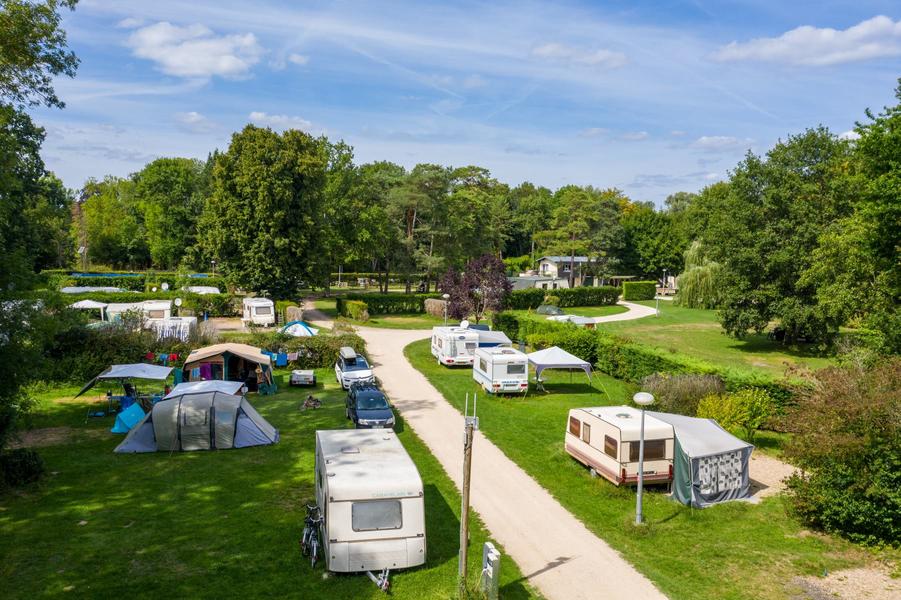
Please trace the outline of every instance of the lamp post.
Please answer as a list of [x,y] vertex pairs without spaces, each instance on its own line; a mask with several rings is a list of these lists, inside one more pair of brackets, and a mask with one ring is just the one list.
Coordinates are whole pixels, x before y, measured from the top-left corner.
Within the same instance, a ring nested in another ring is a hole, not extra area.
[[638,482],[636,505],[636,525],[642,525],[642,506],[643,482],[644,435],[645,407],[653,404],[654,398],[652,394],[645,392],[638,392],[633,397],[633,401],[640,406],[641,412],[641,418],[639,448],[639,459]]
[[448,300],[449,302],[450,295],[446,293],[442,294],[442,298],[445,302],[444,307],[444,325],[447,326]]
[[216,262],[215,260],[211,260],[212,274],[213,275],[215,276],[215,270]]

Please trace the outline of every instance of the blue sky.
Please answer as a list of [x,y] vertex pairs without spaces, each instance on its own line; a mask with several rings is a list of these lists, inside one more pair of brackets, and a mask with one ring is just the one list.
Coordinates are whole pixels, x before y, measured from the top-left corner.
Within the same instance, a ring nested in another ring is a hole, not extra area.
[[158,156],[204,157],[214,148],[226,149],[231,134],[249,122],[280,129],[294,127],[351,143],[358,161],[389,160],[411,167],[419,162],[486,166],[496,177],[513,185],[526,180],[553,188],[570,183],[622,188],[634,199],[661,202],[670,192],[696,190],[725,176],[748,149],[761,154],[781,137],[821,123],[838,133],[848,132],[866,109],[892,104],[895,81],[901,74],[901,4],[896,1],[664,1],[443,3],[439,2],[281,2],[81,0],[75,12],[64,16],[71,46],[82,60],[76,79],[57,81],[58,93],[68,106],[63,110],[39,109],[33,115],[47,130],[44,161],[72,188],[80,187],[89,176],[128,175]]

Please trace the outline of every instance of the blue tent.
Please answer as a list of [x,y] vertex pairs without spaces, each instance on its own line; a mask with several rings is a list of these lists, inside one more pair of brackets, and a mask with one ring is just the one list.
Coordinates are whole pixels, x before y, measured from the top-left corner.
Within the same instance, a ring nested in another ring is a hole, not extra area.
[[284,326],[280,331],[283,333],[297,337],[307,337],[316,335],[318,333],[318,329],[312,327],[304,321],[291,321]]
[[113,433],[126,434],[138,423],[145,417],[145,413],[139,404],[135,403],[130,406],[119,414],[111,431]]

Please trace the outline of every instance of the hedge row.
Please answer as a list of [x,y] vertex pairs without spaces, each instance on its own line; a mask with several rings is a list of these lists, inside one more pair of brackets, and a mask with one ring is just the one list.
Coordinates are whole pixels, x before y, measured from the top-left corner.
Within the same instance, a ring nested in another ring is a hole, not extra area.
[[159,287],[164,282],[168,283],[172,289],[177,289],[192,285],[201,285],[218,287],[221,291],[225,286],[225,280],[220,276],[192,277],[184,273],[164,271],[150,271],[130,273],[126,272],[119,274],[107,276],[101,274],[91,275],[81,275],[78,271],[62,270],[45,270],[40,273],[48,289],[57,289],[68,286],[91,286],[116,287],[132,291],[148,291],[153,287]]
[[533,309],[544,303],[544,297],[549,293],[559,298],[559,307],[594,306],[614,305],[618,300],[621,289],[611,286],[594,287],[559,288],[555,290],[545,290],[534,288],[514,291],[509,294],[505,303],[505,309]]
[[429,298],[437,298],[441,295],[432,294],[348,294],[336,297],[336,309],[340,315],[351,318],[355,318],[350,313],[349,302],[353,301],[364,302],[370,315],[424,313],[424,301]]
[[500,313],[494,317],[494,328],[502,330],[513,340],[524,340],[536,350],[556,345],[591,363],[600,371],[616,378],[636,383],[645,377],[656,373],[675,374],[713,374],[721,378],[728,390],[732,391],[747,387],[757,387],[766,389],[779,405],[783,406],[789,403],[798,384],[784,380],[778,380],[764,374],[720,366],[680,353],[641,344],[629,339],[598,330],[585,329],[571,324],[531,319],[519,319],[507,313]]
[[623,284],[623,294],[624,300],[632,301],[647,300],[655,299],[657,283],[653,281],[630,281]]
[[[193,311],[198,317],[205,313],[212,317],[227,317],[240,315],[240,300],[228,294],[196,294],[179,291],[159,291],[154,293],[134,292],[89,292],[78,294],[64,294],[64,298],[72,303],[86,299],[107,303],[130,303],[151,300],[161,300],[181,298],[183,302],[180,309]],[[40,297],[45,295],[49,292],[34,292],[31,296]]]

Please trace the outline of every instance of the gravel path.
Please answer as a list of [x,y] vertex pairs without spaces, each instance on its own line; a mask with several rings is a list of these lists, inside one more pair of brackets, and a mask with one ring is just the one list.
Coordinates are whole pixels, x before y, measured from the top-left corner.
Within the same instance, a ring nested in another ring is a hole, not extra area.
[[629,302],[624,301],[620,301],[616,304],[628,308],[627,312],[591,318],[595,323],[599,323],[631,320],[654,316],[656,312],[655,308]]
[[[549,599],[573,600],[602,598],[635,600],[664,598],[663,594],[602,540],[592,533],[482,434],[477,432],[474,444],[472,471],[472,507],[480,513],[492,536],[499,541],[524,573],[528,581]],[[383,387],[409,427],[422,439],[460,488],[462,476],[462,416],[404,357],[403,350],[406,344],[429,337],[430,331],[392,330],[360,327],[357,332],[367,341],[367,349]]]

